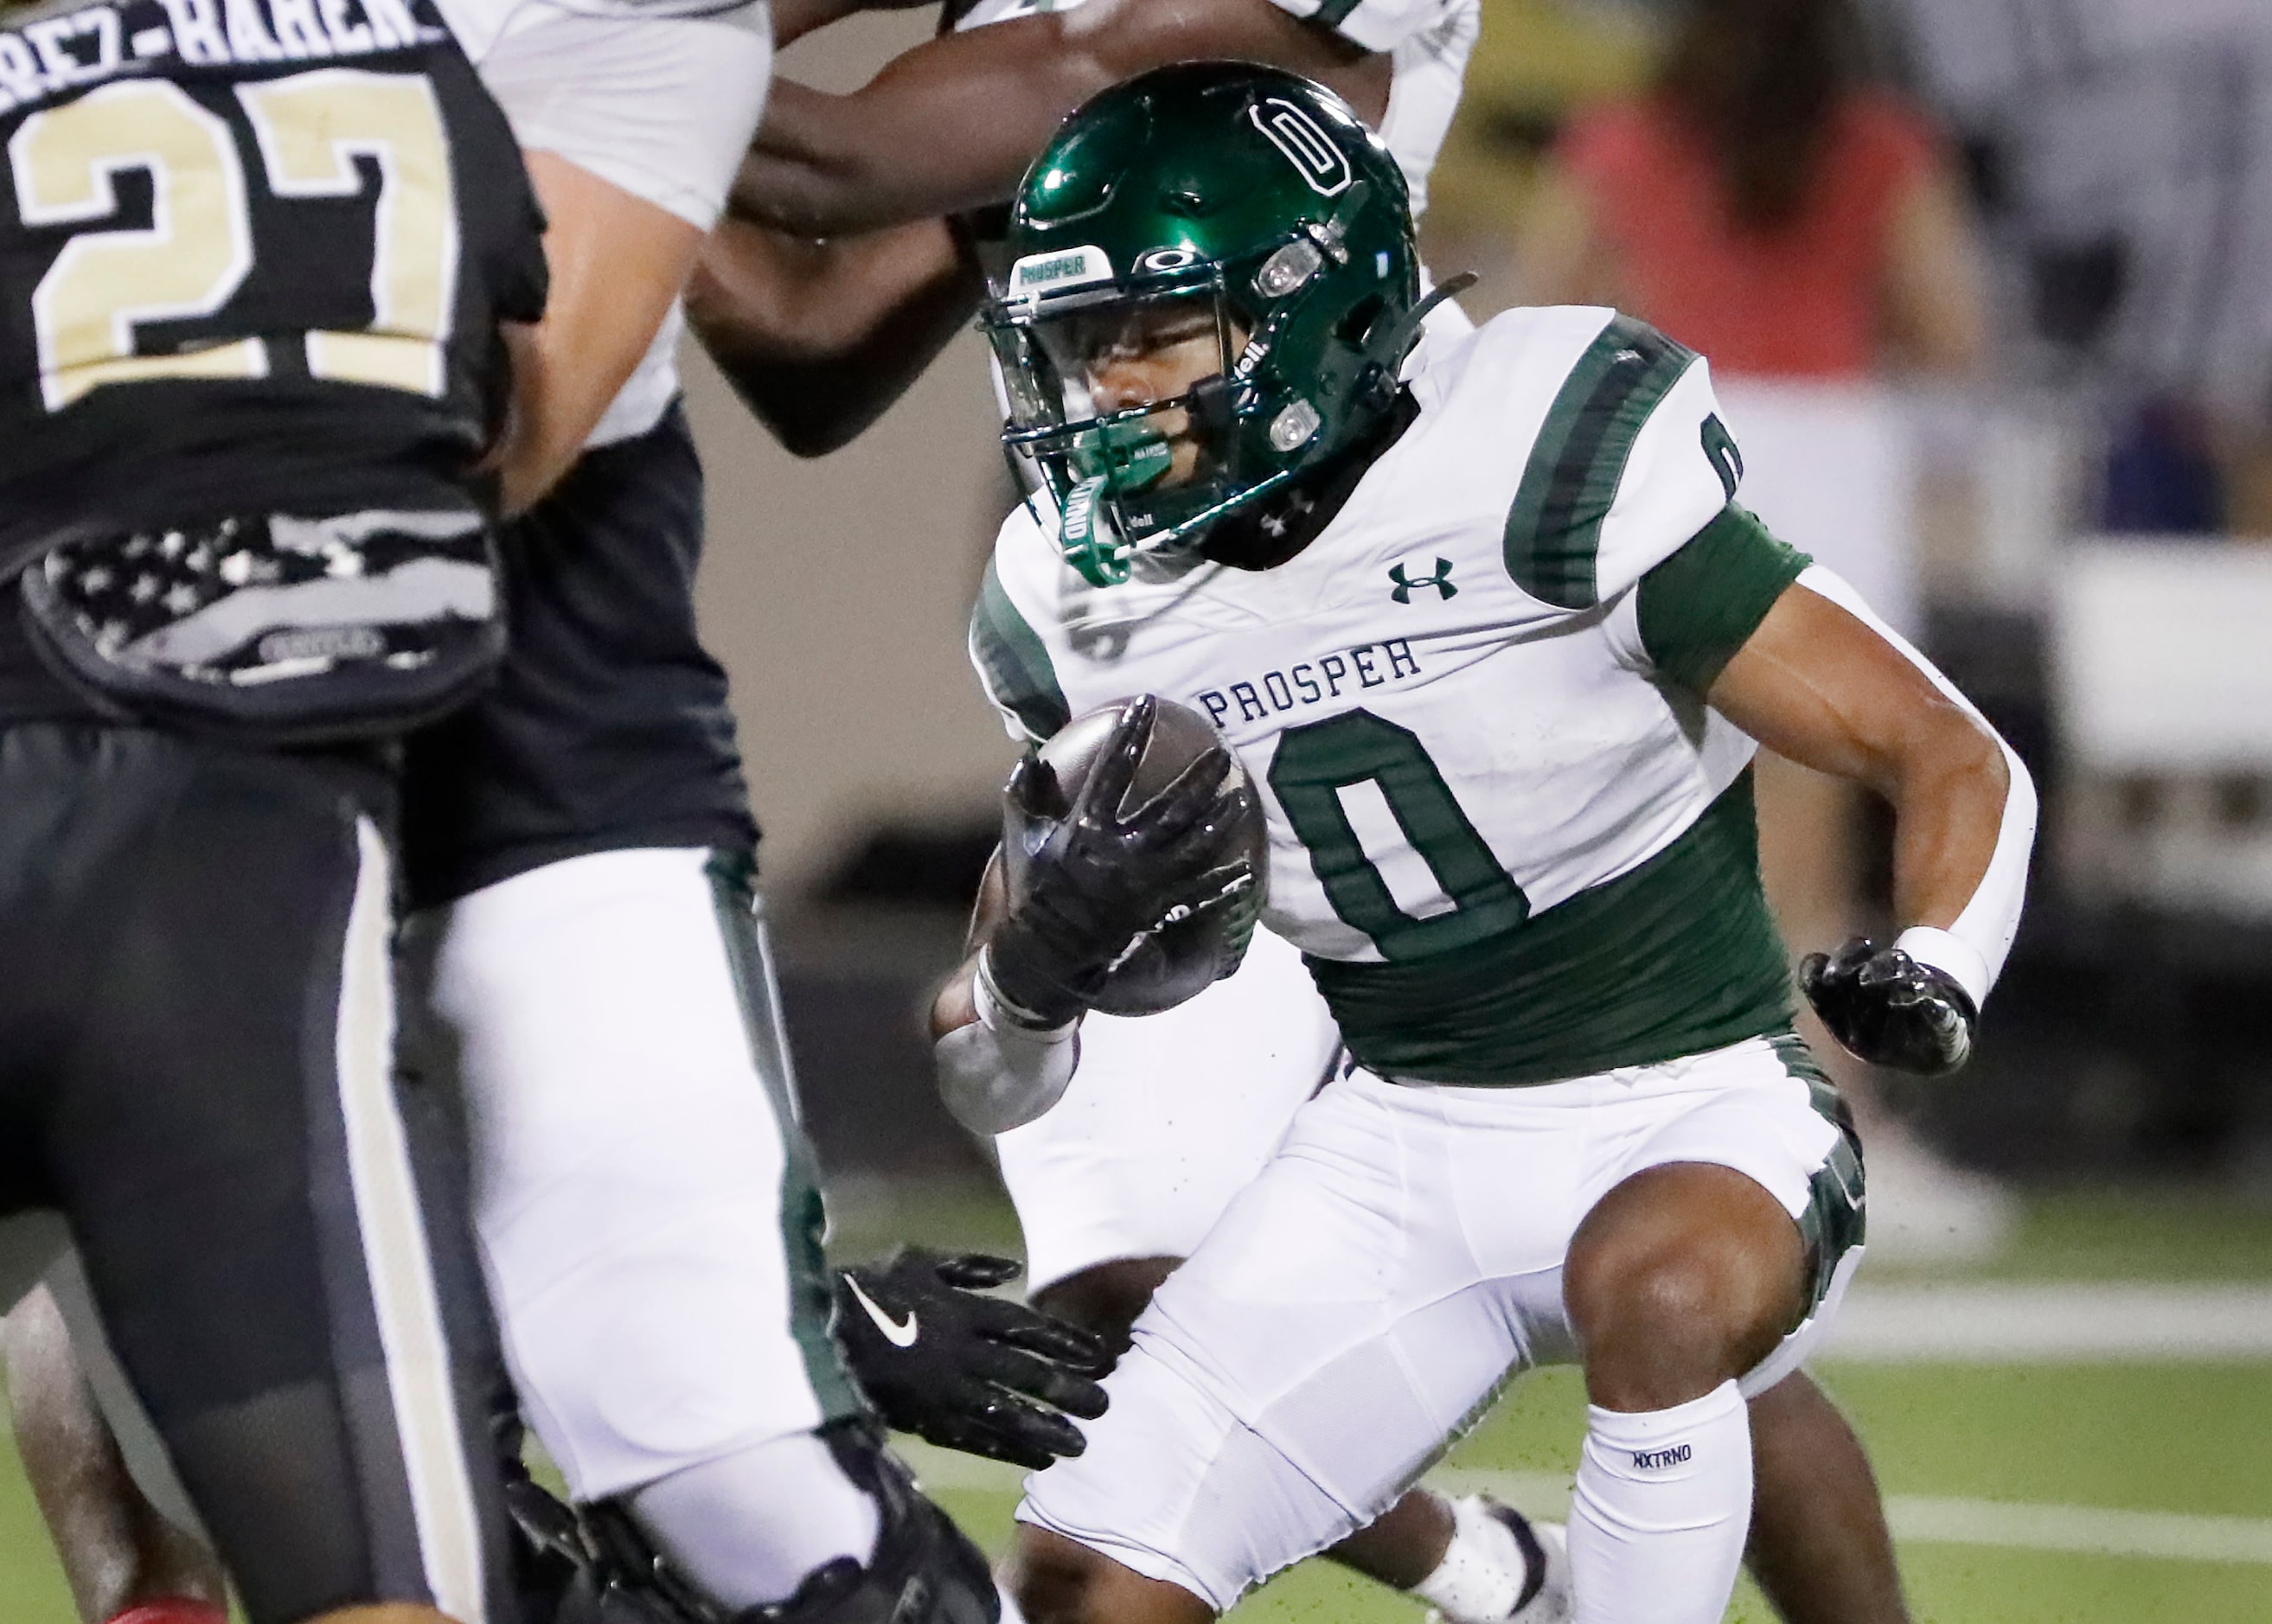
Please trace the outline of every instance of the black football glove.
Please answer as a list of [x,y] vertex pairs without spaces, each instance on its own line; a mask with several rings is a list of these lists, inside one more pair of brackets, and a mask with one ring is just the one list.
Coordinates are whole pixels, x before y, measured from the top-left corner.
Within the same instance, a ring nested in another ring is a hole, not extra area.
[[1880,946],[1865,937],[1856,937],[1832,954],[1810,954],[1800,963],[1799,981],[1809,1002],[1837,1040],[1863,1061],[1927,1076],[1951,1072],[1964,1064],[1972,1050],[1978,1014],[1969,994],[1947,973],[1916,960],[1896,946]]
[[1139,937],[1200,910],[1222,905],[1252,889],[1256,880],[1244,857],[1231,855],[1237,801],[1223,791],[1234,764],[1219,745],[1192,762],[1168,787],[1124,816],[1121,806],[1151,734],[1157,702],[1147,695],[1130,704],[1068,811],[1050,765],[1031,756],[1020,762],[1005,787],[1005,841],[1039,825],[1050,831],[1026,867],[1024,890],[987,948],[987,971],[999,996],[1046,1025],[1058,1026],[1084,1012]]
[[911,1247],[883,1262],[844,1271],[837,1283],[837,1336],[855,1374],[888,1426],[946,1448],[1040,1470],[1058,1456],[1081,1454],[1086,1440],[1067,1415],[1093,1419],[1104,1412],[1108,1400],[1095,1379],[1110,1372],[1114,1358],[1104,1341],[1014,1301],[980,1294],[1016,1277],[1021,1266],[1011,1260],[982,1255],[945,1256]]

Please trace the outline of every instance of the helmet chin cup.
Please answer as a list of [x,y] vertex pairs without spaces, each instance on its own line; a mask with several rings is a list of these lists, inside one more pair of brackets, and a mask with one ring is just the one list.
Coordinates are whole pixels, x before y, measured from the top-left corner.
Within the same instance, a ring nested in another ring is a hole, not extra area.
[[1173,448],[1147,414],[1130,421],[1108,421],[1076,438],[1070,459],[1076,472],[1086,478],[1099,480],[1114,495],[1138,493],[1151,487],[1167,473],[1173,463]]
[[1090,585],[1102,588],[1123,584],[1131,577],[1133,547],[1119,531],[1106,495],[1110,476],[1100,473],[1080,483],[1068,491],[1062,503],[1059,543],[1065,560]]

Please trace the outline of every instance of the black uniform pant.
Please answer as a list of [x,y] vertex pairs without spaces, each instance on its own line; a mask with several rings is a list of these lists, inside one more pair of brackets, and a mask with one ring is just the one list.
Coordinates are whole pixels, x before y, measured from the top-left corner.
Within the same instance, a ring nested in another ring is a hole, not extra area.
[[482,1418],[495,1357],[445,1118],[396,1067],[392,876],[392,776],[375,757],[230,748],[122,726],[18,723],[0,726],[0,1211],[53,1205],[69,1218],[108,1330],[257,1624],[282,1624],[345,1605],[425,1601],[467,1624],[511,1624],[505,1526]]

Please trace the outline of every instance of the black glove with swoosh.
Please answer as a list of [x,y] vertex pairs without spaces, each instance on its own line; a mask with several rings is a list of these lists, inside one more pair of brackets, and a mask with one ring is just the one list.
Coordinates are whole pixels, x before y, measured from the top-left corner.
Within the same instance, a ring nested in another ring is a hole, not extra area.
[[1093,1419],[1105,1412],[1107,1399],[1096,1379],[1109,1372],[1115,1360],[1106,1344],[1091,1334],[1012,1300],[982,1294],[1017,1277],[1021,1266],[1013,1260],[980,1254],[947,1256],[909,1247],[882,1262],[843,1271],[838,1280],[836,1332],[852,1371],[887,1425],[943,1447],[1039,1470],[1057,1457],[1082,1454],[1086,1440],[1067,1416]]

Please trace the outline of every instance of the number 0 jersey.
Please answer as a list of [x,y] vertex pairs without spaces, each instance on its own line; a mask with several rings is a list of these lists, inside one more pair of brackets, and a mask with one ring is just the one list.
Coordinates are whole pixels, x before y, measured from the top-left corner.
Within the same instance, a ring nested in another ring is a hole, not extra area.
[[462,507],[509,381],[497,323],[542,315],[545,280],[541,220],[511,130],[427,0],[118,0],[20,13],[0,34],[0,575],[55,541],[245,512]]
[[1267,924],[1301,947],[1356,1056],[1386,1075],[1459,1084],[1534,1083],[1669,1059],[1777,1029],[1791,1017],[1785,958],[1760,889],[1747,769],[1754,744],[1700,696],[1805,563],[1732,503],[1741,469],[1700,358],[1643,324],[1596,308],[1508,311],[1464,341],[1430,346],[1407,379],[1418,412],[1305,551],[1265,572],[1188,560],[1111,588],[1091,588],[1059,556],[1052,517],[1022,508],[1005,524],[973,622],[972,652],[987,690],[1019,734],[1041,739],[1085,709],[1147,690],[1206,710],[1265,790],[1272,855]]

